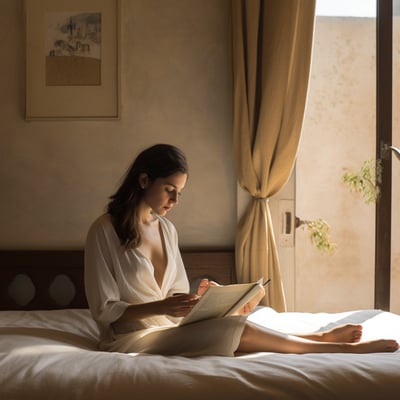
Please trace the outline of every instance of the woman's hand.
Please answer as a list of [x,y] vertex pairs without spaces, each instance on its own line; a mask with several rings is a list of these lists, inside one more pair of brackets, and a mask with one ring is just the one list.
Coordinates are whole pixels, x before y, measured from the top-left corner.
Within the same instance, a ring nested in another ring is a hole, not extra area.
[[[260,287],[258,293],[247,303],[240,309],[235,313],[237,314],[244,315],[248,314],[253,311],[262,299],[264,298],[265,294],[265,288],[261,286]],[[202,279],[200,283],[198,288],[197,293],[198,296],[202,296],[207,290],[210,286],[220,286],[219,284],[213,281],[211,281],[207,279]]]
[[207,279],[202,279],[200,282],[200,283],[197,290],[197,294],[198,296],[202,296],[207,290],[210,286],[220,286],[219,284],[213,281],[211,281]]
[[200,297],[196,295],[188,294],[175,294],[175,295],[168,297],[160,302],[160,305],[162,309],[162,314],[168,315],[174,317],[183,317],[187,315],[197,303]]

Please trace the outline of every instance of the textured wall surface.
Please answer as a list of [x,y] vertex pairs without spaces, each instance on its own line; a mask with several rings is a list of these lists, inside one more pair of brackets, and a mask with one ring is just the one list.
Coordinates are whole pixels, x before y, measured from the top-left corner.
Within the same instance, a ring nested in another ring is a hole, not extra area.
[[[312,72],[307,111],[297,167],[296,196],[297,215],[304,220],[324,219],[331,225],[331,237],[338,247],[334,255],[320,255],[312,245],[306,231],[298,230],[296,236],[296,310],[332,311],[374,307],[374,258],[375,204],[365,204],[360,195],[351,192],[341,179],[345,171],[357,172],[365,160],[375,159],[376,72],[375,61],[375,19],[361,18],[339,18],[317,17]],[[393,158],[393,212],[392,309],[400,312],[399,285],[399,248],[400,226],[397,207],[400,201],[398,186],[400,182],[398,161]],[[398,96],[394,106],[395,129],[393,143],[399,142],[398,115],[395,111],[399,105]],[[394,81],[394,91],[398,93],[399,81]],[[398,59],[398,44],[395,51]],[[395,69],[399,72],[398,60]]]
[[179,207],[170,214],[180,232],[181,244],[187,247],[204,246],[233,247],[236,219],[236,186],[233,169],[231,135],[231,99],[230,16],[230,2],[226,0],[138,0],[121,2],[121,117],[119,121],[45,121],[25,122],[24,117],[24,25],[22,0],[0,0],[0,45],[2,56],[0,67],[0,188],[0,247],[67,248],[83,246],[87,229],[92,220],[103,211],[120,178],[138,151],[156,142],[165,142],[177,145],[187,153],[190,165],[190,177]]
[[[189,181],[177,209],[170,214],[180,233],[181,245],[188,247],[233,247],[236,222],[236,201],[237,189],[233,170],[231,130],[230,0],[122,0],[121,37],[121,119],[117,121],[54,121],[28,122],[24,121],[24,25],[22,0],[0,0],[0,46],[2,53],[0,69],[0,248],[79,248],[83,246],[87,229],[92,220],[103,211],[108,199],[137,151],[156,142],[169,142],[178,145],[187,153],[191,168]],[[371,307],[373,303],[374,235],[374,206],[366,205],[340,181],[345,169],[357,170],[365,159],[375,156],[375,21],[370,19],[317,17],[310,92],[297,169],[297,215],[303,219],[325,218],[330,224],[333,238],[339,247],[333,256],[321,256],[310,243],[306,232],[298,230],[296,234],[296,266],[291,268],[284,257],[283,274],[292,309],[313,311]],[[400,218],[397,206],[400,202],[400,162],[394,162],[393,235],[393,308],[400,312],[399,286],[400,278]],[[395,109],[399,108],[399,40],[395,48]],[[394,144],[400,146],[399,113],[394,112]]]

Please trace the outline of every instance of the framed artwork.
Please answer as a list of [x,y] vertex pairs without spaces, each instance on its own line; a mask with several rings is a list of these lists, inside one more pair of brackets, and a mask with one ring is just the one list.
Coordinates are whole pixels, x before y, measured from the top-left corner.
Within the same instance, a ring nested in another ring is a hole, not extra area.
[[118,119],[120,110],[120,37],[119,30],[120,0],[25,0],[26,44],[26,120],[45,119]]

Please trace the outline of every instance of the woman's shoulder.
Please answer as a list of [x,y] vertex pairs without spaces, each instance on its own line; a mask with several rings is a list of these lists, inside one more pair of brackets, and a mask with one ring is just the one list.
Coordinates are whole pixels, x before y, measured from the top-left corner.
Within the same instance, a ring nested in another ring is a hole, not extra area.
[[110,214],[103,214],[94,220],[89,229],[87,234],[86,243],[98,244],[116,247],[120,245],[119,239],[116,233],[112,222],[112,218]]
[[92,232],[97,232],[101,231],[105,232],[106,231],[113,230],[113,225],[112,223],[110,214],[106,213],[106,214],[101,215],[94,220],[91,225],[89,231]]
[[110,214],[106,213],[105,213],[96,218],[92,223],[91,226],[106,226],[112,224]]

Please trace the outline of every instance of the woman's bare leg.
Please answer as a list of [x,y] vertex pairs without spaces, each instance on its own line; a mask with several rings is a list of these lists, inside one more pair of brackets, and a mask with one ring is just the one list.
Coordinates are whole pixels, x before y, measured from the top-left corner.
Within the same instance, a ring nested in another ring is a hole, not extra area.
[[385,352],[391,352],[396,351],[399,347],[398,343],[394,340],[379,340],[357,343],[341,343],[314,341],[306,338],[281,333],[247,321],[238,347],[237,352],[246,353],[260,352],[264,351],[268,352],[285,353],[295,353],[299,354],[306,353],[362,353]]
[[306,334],[296,334],[293,336],[303,337],[301,338],[322,342],[330,342],[351,343],[355,343],[361,341],[362,331],[362,326],[357,324],[345,324],[333,328],[329,330],[316,333]]

